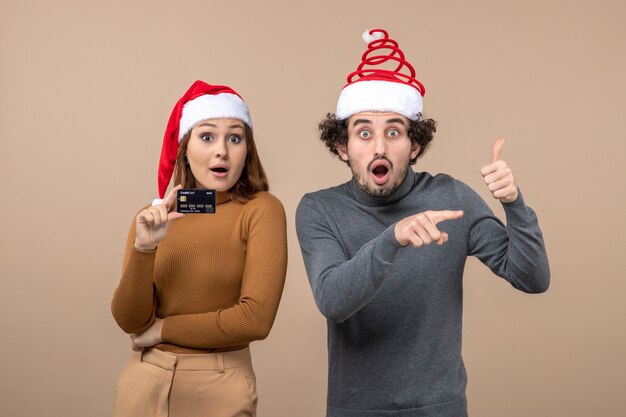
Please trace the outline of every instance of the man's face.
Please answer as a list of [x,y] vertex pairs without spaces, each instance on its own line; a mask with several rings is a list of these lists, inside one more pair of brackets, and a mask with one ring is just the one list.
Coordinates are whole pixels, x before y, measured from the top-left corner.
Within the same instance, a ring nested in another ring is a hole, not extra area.
[[353,174],[359,187],[374,197],[385,197],[393,193],[401,183],[405,177],[410,160],[416,157],[420,149],[419,144],[412,145],[408,135],[409,120],[405,117],[396,113],[386,112],[362,112],[350,117],[348,121],[348,141],[346,147],[338,147],[337,150],[341,158],[349,163]]

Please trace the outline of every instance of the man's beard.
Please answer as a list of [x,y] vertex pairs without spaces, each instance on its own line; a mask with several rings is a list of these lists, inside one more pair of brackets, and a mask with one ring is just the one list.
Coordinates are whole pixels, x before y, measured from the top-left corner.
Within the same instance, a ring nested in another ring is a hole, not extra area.
[[397,190],[405,178],[407,169],[409,164],[409,161],[397,167],[399,171],[391,171],[394,172],[403,172],[405,175],[399,178],[393,183],[388,182],[382,186],[374,186],[368,181],[370,173],[370,167],[374,161],[381,159],[386,160],[389,164],[391,169],[393,169],[394,165],[388,158],[384,156],[376,156],[368,165],[366,171],[366,179],[362,178],[360,174],[355,171],[353,162],[349,158],[349,164],[351,168],[353,176],[355,179],[358,186],[369,195],[376,198],[384,198],[389,196]]

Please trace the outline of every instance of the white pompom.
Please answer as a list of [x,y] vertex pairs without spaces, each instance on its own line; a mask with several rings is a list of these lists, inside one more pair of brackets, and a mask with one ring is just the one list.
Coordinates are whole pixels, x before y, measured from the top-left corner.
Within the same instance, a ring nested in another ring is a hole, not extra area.
[[362,38],[365,42],[367,44],[375,40],[382,39],[384,35],[380,32],[375,32],[373,35],[369,33],[371,29],[368,29],[362,33]]
[[163,204],[164,200],[159,198],[155,198],[152,202],[151,206],[153,206],[153,207],[158,205]]

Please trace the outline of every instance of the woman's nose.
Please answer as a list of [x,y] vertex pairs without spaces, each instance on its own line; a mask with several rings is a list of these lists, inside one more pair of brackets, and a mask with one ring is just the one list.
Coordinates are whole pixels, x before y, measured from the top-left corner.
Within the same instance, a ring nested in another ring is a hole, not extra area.
[[218,140],[216,144],[216,156],[223,158],[226,158],[228,155],[228,148],[227,144],[226,139],[222,138],[223,139]]

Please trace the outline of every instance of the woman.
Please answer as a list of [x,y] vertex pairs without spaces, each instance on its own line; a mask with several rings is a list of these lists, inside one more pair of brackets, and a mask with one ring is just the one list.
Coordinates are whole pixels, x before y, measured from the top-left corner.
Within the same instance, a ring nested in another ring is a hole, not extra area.
[[[285,212],[279,200],[267,192],[268,183],[254,144],[252,125],[247,107],[239,95],[230,88],[196,81],[175,106],[166,129],[159,167],[159,193],[162,198],[138,213],[131,226],[126,247],[121,280],[112,301],[113,316],[121,328],[131,336],[134,354],[122,372],[117,388],[114,417],[135,416],[255,416],[257,399],[255,379],[250,360],[249,342],[267,337],[274,320],[285,280],[287,257]],[[181,188],[215,189],[216,201],[214,214],[182,214],[175,211],[176,191]],[[173,172],[176,186],[164,195]]]

